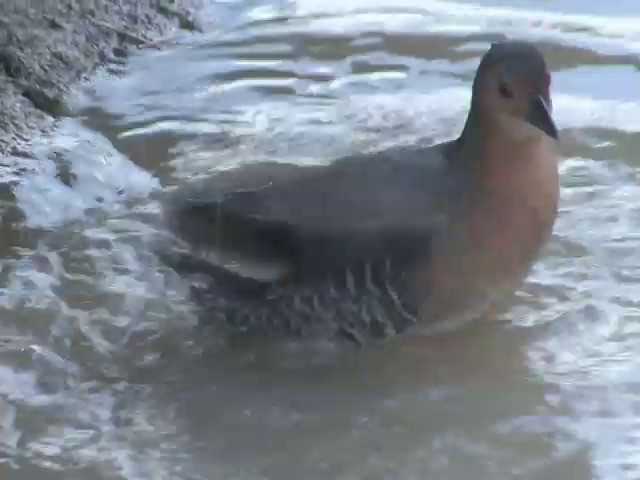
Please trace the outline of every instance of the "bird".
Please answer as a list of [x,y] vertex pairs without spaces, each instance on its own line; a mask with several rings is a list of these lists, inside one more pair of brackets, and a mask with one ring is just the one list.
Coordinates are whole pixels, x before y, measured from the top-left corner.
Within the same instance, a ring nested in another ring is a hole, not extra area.
[[491,44],[481,59],[472,82],[470,107],[459,137],[433,145],[394,146],[372,153],[350,154],[325,164],[305,165],[275,161],[251,162],[221,171],[208,178],[178,187],[162,206],[168,228],[185,247],[164,258],[182,276],[196,275],[205,280],[193,292],[210,317],[221,320],[232,331],[263,335],[328,336],[346,338],[362,345],[368,338],[389,338],[416,327],[460,316],[478,317],[504,296],[514,293],[530,272],[550,238],[557,217],[559,194],[558,148],[559,136],[552,112],[550,71],[540,50],[530,41],[507,40]]

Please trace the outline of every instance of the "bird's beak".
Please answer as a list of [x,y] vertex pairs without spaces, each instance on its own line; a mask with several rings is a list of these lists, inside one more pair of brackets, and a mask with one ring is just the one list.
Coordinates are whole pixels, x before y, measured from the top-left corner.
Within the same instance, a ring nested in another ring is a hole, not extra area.
[[558,131],[552,116],[550,107],[542,96],[535,94],[531,94],[529,98],[528,107],[525,117],[525,120],[529,123],[542,131],[554,139],[558,139]]

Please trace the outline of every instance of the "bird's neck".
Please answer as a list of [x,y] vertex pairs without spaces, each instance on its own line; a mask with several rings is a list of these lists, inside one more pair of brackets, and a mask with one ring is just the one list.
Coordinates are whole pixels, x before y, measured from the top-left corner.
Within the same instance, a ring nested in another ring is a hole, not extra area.
[[[472,184],[471,188],[483,202],[498,198],[502,201],[510,200],[528,203],[530,197],[537,197],[544,187],[532,182],[533,178],[547,179],[551,195],[557,188],[557,146],[555,141],[533,126],[496,115],[475,115],[472,109],[461,135],[455,143],[457,151],[456,160],[462,164],[458,167],[468,182]],[[477,207],[476,199],[470,199]]]
[[522,149],[526,145],[541,143],[546,143],[550,141],[543,132],[525,122],[494,112],[484,112],[479,104],[472,103],[468,116],[462,131],[455,144],[458,150],[458,157],[463,161],[476,165],[480,159],[491,159],[504,157],[499,152]]
[[[531,131],[527,130],[514,132],[498,122],[491,124],[483,123],[482,128],[476,123],[478,118],[471,115],[457,142],[459,169],[469,188],[466,203],[466,221],[461,223],[462,236],[474,239],[484,247],[479,249],[481,259],[489,261],[497,252],[504,264],[508,256],[514,265],[526,266],[548,236],[556,218],[559,189],[557,158],[555,141],[533,127]],[[505,270],[519,270],[504,265]]]

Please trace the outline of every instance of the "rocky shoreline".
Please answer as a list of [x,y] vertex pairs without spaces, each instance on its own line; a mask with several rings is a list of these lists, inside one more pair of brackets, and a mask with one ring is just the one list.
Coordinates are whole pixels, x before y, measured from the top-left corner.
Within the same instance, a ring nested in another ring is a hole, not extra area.
[[24,155],[24,147],[37,132],[50,128],[54,119],[65,114],[65,98],[72,86],[95,70],[98,66],[114,59],[126,57],[131,49],[152,46],[152,42],[176,28],[194,31],[199,29],[193,15],[197,8],[198,0],[5,0],[0,3],[0,155]]

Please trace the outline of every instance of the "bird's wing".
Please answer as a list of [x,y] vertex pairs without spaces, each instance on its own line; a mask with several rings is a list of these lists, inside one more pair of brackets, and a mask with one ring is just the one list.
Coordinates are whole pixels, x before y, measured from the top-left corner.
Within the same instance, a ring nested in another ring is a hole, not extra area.
[[214,178],[198,195],[183,195],[183,201],[174,201],[170,208],[173,227],[185,240],[214,250],[230,252],[236,265],[243,260],[281,265],[281,273],[275,278],[293,274],[302,281],[306,273],[340,267],[359,260],[369,261],[384,258],[410,258],[425,251],[434,232],[446,219],[447,194],[450,190],[447,184],[447,162],[439,150],[433,148],[413,149],[398,148],[367,156],[361,155],[345,157],[327,166],[306,167],[278,164],[265,164]]

